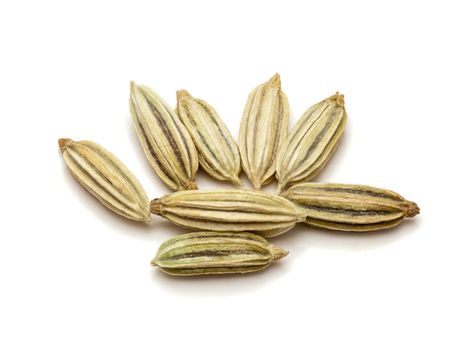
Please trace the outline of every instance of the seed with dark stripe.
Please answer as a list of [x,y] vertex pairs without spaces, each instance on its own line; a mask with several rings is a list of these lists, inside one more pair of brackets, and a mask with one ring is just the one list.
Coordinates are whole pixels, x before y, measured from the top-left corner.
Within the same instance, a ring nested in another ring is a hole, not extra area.
[[303,209],[299,208],[285,198],[265,192],[246,190],[195,190],[191,191],[182,191],[156,199],[151,202],[151,212],[161,216],[180,226],[194,230],[203,230],[226,232],[239,232],[246,231],[255,233],[265,237],[272,237],[288,231],[298,222],[305,220],[305,213]]
[[138,181],[122,162],[111,153],[96,143],[89,141],[82,141],[76,142],[69,139],[60,139],[59,144],[65,162],[74,177],[95,197],[104,205],[118,214],[133,220],[142,221],[147,223],[151,222],[149,207],[149,201],[145,192]]
[[288,186],[313,179],[323,168],[336,149],[344,129],[347,116],[345,111],[343,95],[336,94],[310,107],[297,122],[290,132],[286,142],[279,152],[276,165],[276,176],[279,182],[278,187],[278,194]]
[[370,231],[388,228],[398,225],[404,217],[413,217],[419,213],[419,208],[414,202],[408,201],[395,192],[370,186],[338,184],[302,183],[293,186],[281,195],[305,210],[307,218],[305,222],[313,226],[344,231]]
[[198,168],[198,155],[194,144],[188,132],[185,128],[172,109],[168,106],[166,102],[148,87],[141,85],[131,84],[130,109],[138,136],[146,157],[156,173],[171,190],[196,189],[195,179],[195,175]]
[[180,119],[186,127],[192,138],[199,154],[199,160],[201,165],[207,173],[218,180],[229,181],[239,186],[242,185],[239,175],[241,167],[240,155],[236,143],[227,128],[213,108],[203,100],[193,98],[186,90],[181,90],[177,92],[177,112]]
[[255,189],[259,190],[264,185],[268,183],[274,178],[276,158],[279,151],[285,141],[288,129],[289,111],[288,98],[281,89],[281,83],[279,74],[275,74],[270,80],[258,86],[252,90],[248,97],[243,114],[239,134],[239,147],[243,168]]
[[288,252],[269,243],[263,238],[253,234],[244,232],[197,232],[177,236],[165,242],[160,246],[155,258],[151,262],[153,266],[158,267],[163,271],[169,274],[182,276],[195,275],[218,274],[244,273],[258,271],[266,268],[273,262],[278,260],[287,255]]

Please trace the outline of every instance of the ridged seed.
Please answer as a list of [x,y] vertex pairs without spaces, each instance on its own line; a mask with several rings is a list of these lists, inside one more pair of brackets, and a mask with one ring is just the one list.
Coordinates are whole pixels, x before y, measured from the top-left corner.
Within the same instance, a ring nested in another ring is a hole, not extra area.
[[241,168],[241,162],[238,148],[233,138],[225,125],[220,118],[215,110],[209,104],[202,100],[193,98],[186,90],[177,91],[177,113],[190,134],[197,148],[199,157],[199,161],[204,170],[215,179],[225,181],[229,181],[238,186],[242,185],[239,175]]
[[65,162],[74,177],[95,197],[104,205],[120,215],[130,219],[150,223],[151,219],[149,208],[149,200],[144,190],[136,178],[119,159],[101,146],[91,141],[82,141],[76,142],[69,139],[59,139],[59,145]]
[[160,246],[156,256],[151,262],[152,266],[158,267],[164,272],[172,275],[185,276],[195,275],[218,274],[247,273],[262,270],[269,266],[272,262],[276,261],[287,255],[288,252],[269,243],[263,238],[253,234],[244,232],[197,232],[177,236],[165,242]]
[[279,151],[285,141],[287,135],[289,115],[289,106],[287,97],[281,90],[281,83],[279,74],[275,74],[270,80],[253,89],[249,96],[244,110],[239,133],[239,147],[243,168],[255,189],[259,190],[264,185],[270,182],[274,177],[276,158]]
[[158,95],[148,87],[131,83],[130,108],[137,134],[147,159],[156,173],[167,186],[174,191],[188,189],[196,189],[195,176],[198,166],[198,154],[190,135],[169,105]]
[[222,232],[229,231],[241,232],[245,231],[254,233],[266,237],[276,236],[289,230],[298,222],[305,220],[305,212],[286,199],[269,193],[251,190],[193,190],[191,191],[182,191],[155,199],[151,203],[151,212],[161,216],[184,228]]
[[336,150],[338,144],[344,129],[347,117],[344,105],[344,96],[338,93],[310,107],[298,121],[291,131],[284,145],[281,149],[279,153],[276,165],[276,176],[279,182],[278,187],[278,193],[282,192],[287,186],[311,180],[320,172]]
[[281,195],[305,210],[307,218],[305,222],[310,225],[335,230],[362,232],[389,228],[397,225],[405,218],[409,218],[419,214],[420,210],[416,203],[407,200],[395,192],[370,186],[338,184],[304,183],[292,186]]

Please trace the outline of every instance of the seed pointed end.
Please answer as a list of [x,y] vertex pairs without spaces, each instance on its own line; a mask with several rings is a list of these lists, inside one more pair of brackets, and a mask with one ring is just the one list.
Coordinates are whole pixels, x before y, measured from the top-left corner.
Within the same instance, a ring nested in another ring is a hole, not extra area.
[[276,246],[272,246],[271,250],[272,258],[273,261],[277,261],[288,255],[289,253],[288,251]]
[[198,188],[195,182],[193,181],[191,182],[189,182],[186,187],[187,188],[181,189],[184,190],[197,190]]
[[338,106],[343,107],[344,107],[345,103],[344,99],[344,95],[339,93],[340,92],[336,92],[336,94],[335,94],[329,98],[329,100],[335,102]]
[[270,85],[278,87],[281,87],[281,82],[280,75],[277,73],[275,73],[271,79],[268,82]]
[[157,257],[153,258],[151,261],[151,265],[154,267],[158,267],[159,259],[158,261]]
[[58,140],[59,147],[62,153],[64,153],[66,150],[68,146],[72,141],[71,139],[67,138],[62,138]]
[[230,179],[229,179],[231,183],[232,183],[236,186],[239,187],[243,187],[244,185],[243,181],[237,176],[234,176]]
[[419,214],[420,213],[420,209],[416,203],[415,202],[407,201],[404,204],[404,212],[405,216],[410,218],[415,216]]
[[135,100],[137,97],[138,90],[138,86],[134,81],[130,81],[130,101],[135,101]]
[[144,217],[142,221],[146,224],[151,224],[152,220],[151,215],[150,217],[150,213],[148,213],[146,217]]
[[185,99],[192,98],[192,97],[187,90],[181,89],[183,90],[179,90],[176,92],[177,100],[179,101],[183,99]]
[[150,203],[150,210],[152,214],[158,215],[162,215],[163,207],[159,198],[155,198],[157,199],[153,199]]
[[306,210],[301,208],[297,206],[294,207],[296,207],[297,217],[297,223],[306,221],[307,217],[307,213]]
[[279,181],[277,187],[276,191],[277,195],[281,195],[284,191],[287,184],[287,183],[283,181]]
[[257,180],[251,180],[251,184],[252,183],[254,189],[258,191],[261,190],[262,185],[261,181]]

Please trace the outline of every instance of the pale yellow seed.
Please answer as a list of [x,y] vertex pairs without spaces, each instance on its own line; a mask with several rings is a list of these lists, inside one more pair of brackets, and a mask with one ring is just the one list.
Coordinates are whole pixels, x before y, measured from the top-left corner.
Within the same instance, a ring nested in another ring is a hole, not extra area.
[[286,199],[269,193],[251,190],[195,190],[191,191],[180,191],[176,193],[164,196],[151,202],[151,209],[152,213],[159,215],[182,227],[195,230],[203,230],[223,232],[233,231],[238,232],[251,232],[266,237],[277,236],[289,230],[298,222],[305,220],[305,212]]
[[281,83],[279,74],[275,74],[269,81],[256,87],[249,95],[244,111],[239,132],[239,147],[243,168],[255,189],[259,189],[264,185],[270,182],[274,177],[276,158],[279,151],[285,141],[287,134],[289,115],[289,106],[287,96],[281,91]]
[[131,82],[130,108],[137,134],[147,159],[156,173],[167,186],[174,191],[188,189],[196,189],[195,176],[198,166],[198,154],[195,146],[187,130],[170,106],[158,95],[148,87],[141,85],[137,85]]
[[224,181],[229,181],[238,186],[242,185],[239,175],[241,168],[241,162],[238,148],[233,138],[225,125],[216,112],[213,107],[203,100],[194,98],[185,90],[181,90],[177,92],[177,113],[190,134],[198,150],[200,164],[209,175],[216,179]]
[[59,139],[59,145],[65,162],[74,177],[95,197],[104,205],[120,215],[130,219],[150,223],[151,219],[149,208],[149,200],[144,190],[136,178],[119,159],[99,145],[90,141],[82,141],[76,142],[69,139]]
[[336,149],[342,135],[347,118],[344,106],[344,96],[338,93],[310,107],[298,121],[291,131],[284,145],[281,149],[278,156],[276,167],[276,176],[279,182],[278,187],[278,193],[282,192],[287,186],[311,180],[320,172],[329,160]]
[[398,225],[404,218],[413,217],[419,213],[419,208],[416,203],[407,200],[395,192],[370,186],[342,184],[302,183],[293,186],[281,194],[304,210],[307,216],[306,221],[309,225],[335,230],[360,232],[384,229]]
[[262,270],[269,266],[272,262],[276,261],[286,256],[288,252],[269,243],[263,238],[253,234],[244,232],[196,232],[177,236],[165,242],[160,246],[156,256],[151,262],[153,266],[158,267],[164,272],[173,275],[182,276],[216,274],[246,273]]

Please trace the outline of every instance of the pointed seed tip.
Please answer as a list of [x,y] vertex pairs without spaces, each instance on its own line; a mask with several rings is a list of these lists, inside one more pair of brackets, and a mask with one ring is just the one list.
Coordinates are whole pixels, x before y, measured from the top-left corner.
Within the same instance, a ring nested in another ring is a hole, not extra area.
[[150,209],[151,213],[157,215],[161,215],[162,211],[162,205],[159,198],[158,198],[151,200],[150,205]]
[[253,182],[252,181],[253,188],[258,191],[260,191],[262,186],[263,185],[259,182],[255,182],[257,181]]
[[297,223],[306,221],[307,215],[307,214],[306,210],[297,206],[296,205],[297,215]]
[[198,188],[195,182],[190,182],[187,186],[186,190],[197,190]]
[[279,181],[277,186],[276,193],[279,195],[283,193],[285,188],[286,183],[282,182],[284,181]]
[[179,100],[184,98],[188,98],[191,97],[191,96],[187,90],[183,89],[176,91],[177,100],[178,98]]
[[284,257],[288,255],[289,253],[288,251],[276,246],[273,246],[272,249],[272,259],[275,261],[279,260]]
[[58,140],[59,147],[62,153],[65,151],[69,143],[73,141],[72,140],[68,138],[62,138]]
[[130,92],[131,94],[135,93],[135,92],[137,89],[138,85],[132,80],[131,82],[130,80]]
[[413,217],[419,214],[420,214],[420,209],[416,203],[415,202],[407,201],[406,204],[405,209],[405,213],[406,217]]
[[277,73],[275,73],[269,81],[269,82],[271,85],[275,85],[280,87],[281,83],[281,79],[279,74]]
[[233,184],[239,187],[243,187],[244,185],[243,181],[237,176],[233,177],[230,180]]
[[329,98],[330,101],[334,101],[338,106],[344,107],[345,103],[344,99],[344,95],[339,93],[337,90],[336,93],[330,97]]

